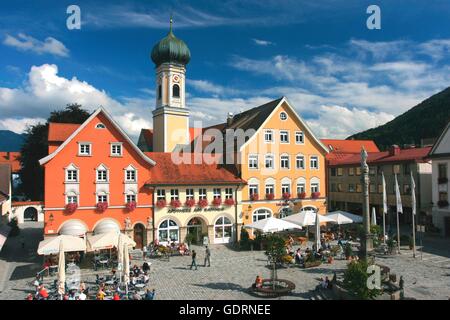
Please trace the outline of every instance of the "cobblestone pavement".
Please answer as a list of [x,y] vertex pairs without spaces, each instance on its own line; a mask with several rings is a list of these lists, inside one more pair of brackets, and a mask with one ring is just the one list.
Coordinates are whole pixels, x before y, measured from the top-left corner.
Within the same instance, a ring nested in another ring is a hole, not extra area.
[[[176,299],[201,300],[222,299],[239,300],[256,298],[248,293],[248,289],[254,281],[257,274],[265,278],[270,277],[270,270],[267,266],[267,258],[262,251],[244,252],[235,251],[226,246],[218,245],[211,245],[211,267],[203,267],[204,249],[197,246],[199,269],[194,271],[189,269],[191,258],[187,256],[179,256],[171,257],[169,261],[157,259],[150,259],[152,263],[149,288],[156,289],[156,299]],[[399,276],[403,275],[405,282],[405,296],[420,299],[448,299],[450,295],[450,270],[447,266],[450,262],[450,258],[434,253],[424,252],[422,260],[413,258],[410,250],[403,250],[401,255],[377,257],[377,262],[391,267],[391,271]],[[336,261],[332,264],[323,264],[318,267],[304,270],[294,267],[278,269],[278,277],[295,282],[296,288],[293,295],[279,299],[318,299],[317,293],[313,291],[321,277],[327,276],[331,277],[334,270],[340,271],[345,269],[346,261]],[[28,285],[33,279],[34,270],[38,270],[41,259],[32,256],[32,250],[22,254],[26,259],[18,258],[16,263],[9,255],[7,263],[10,267],[9,277],[5,284],[5,288],[0,294],[0,299],[23,299],[32,288]],[[88,284],[94,280],[94,271],[82,269],[82,278]],[[7,244],[10,249],[17,248],[18,239],[9,239]],[[30,232],[30,236],[36,237],[35,232]],[[45,281],[49,283],[54,279],[49,278]],[[0,257],[4,261],[4,252]],[[35,263],[29,263],[34,259]],[[142,265],[142,261],[136,263]]]

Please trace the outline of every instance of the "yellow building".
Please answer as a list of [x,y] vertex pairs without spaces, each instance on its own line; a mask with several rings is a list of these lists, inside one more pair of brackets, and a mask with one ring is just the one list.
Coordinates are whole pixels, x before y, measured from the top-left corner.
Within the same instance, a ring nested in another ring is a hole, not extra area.
[[[238,175],[247,182],[242,191],[243,224],[248,224],[270,216],[281,217],[306,209],[314,209],[321,213],[326,213],[326,183],[325,156],[329,151],[313,133],[304,121],[295,111],[286,98],[284,97],[235,115],[229,114],[227,122],[213,127],[221,130],[223,134],[230,129],[235,131],[242,130],[246,137],[241,145],[235,141],[234,151],[236,155],[235,164]],[[231,147],[227,146],[227,153],[232,153]]]

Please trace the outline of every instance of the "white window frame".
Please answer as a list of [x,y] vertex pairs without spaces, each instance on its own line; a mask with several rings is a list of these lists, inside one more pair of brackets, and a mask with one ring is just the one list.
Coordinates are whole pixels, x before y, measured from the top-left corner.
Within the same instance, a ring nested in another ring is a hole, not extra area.
[[[280,157],[280,168],[284,170],[290,170],[290,156],[287,154],[282,154]],[[287,165],[288,166],[284,166],[283,163],[286,163]]]
[[[79,181],[79,169],[72,165],[68,167],[67,167],[65,171],[65,175],[66,179],[65,182],[70,183],[78,183]],[[69,179],[69,172],[75,172],[76,176],[76,179]]]
[[[320,183],[318,182],[311,182],[310,187],[310,189],[311,193],[318,192],[320,192]],[[312,190],[316,187],[317,187],[317,190],[315,191]]]
[[[103,202],[109,203],[109,199],[108,194],[104,193],[100,193],[102,194],[97,194],[96,197],[96,201],[97,199],[96,203]],[[100,196],[101,197],[105,197],[106,199],[106,201],[99,201]]]
[[[121,142],[114,142],[110,143],[110,156],[113,157],[122,157],[123,155],[123,143]],[[115,148],[115,147],[119,147],[120,153],[115,153],[113,152]]]
[[225,188],[225,199],[232,199],[233,197],[233,188]]
[[[248,159],[248,168],[253,170],[257,170],[259,168],[258,163],[258,155],[256,154],[249,154]],[[257,166],[254,166],[255,165]]]
[[207,200],[207,189],[205,188],[200,188],[199,191],[199,200],[203,200],[201,199]]
[[95,127],[97,129],[106,129],[106,126],[102,123],[97,123]]
[[[295,143],[298,144],[303,145],[305,143],[304,139],[305,137],[303,131],[296,131],[295,134]],[[301,141],[299,142],[297,138],[300,137],[301,135]]]
[[[310,157],[310,169],[315,170],[319,170],[319,157],[314,155],[313,155],[311,156]],[[312,166],[312,162],[314,158],[316,161],[317,166],[315,167]]]
[[[291,184],[289,183],[282,183],[281,186],[281,194],[283,195],[285,192],[290,193],[291,193]],[[285,190],[287,187],[287,191]]]
[[222,198],[221,192],[221,188],[213,188],[213,199],[220,198]]
[[[78,156],[92,156],[92,143],[88,142],[78,142]],[[88,146],[89,151],[87,154],[86,152],[82,152],[83,147],[85,147]]]
[[[272,129],[265,129],[264,132],[264,142],[267,143],[274,143],[274,130]],[[269,133],[271,137],[270,141],[268,138],[267,140],[267,135],[269,135]]]
[[[285,111],[281,111],[283,112],[280,112],[279,116],[281,121],[284,121],[288,120],[288,116],[286,112]],[[283,119],[283,114],[285,117],[285,119]]]
[[[264,158],[264,168],[269,169],[274,169],[275,165],[275,158],[273,154],[266,154]],[[267,161],[270,157],[272,163],[270,164],[273,164],[269,167],[267,167]]]
[[[280,143],[283,144],[289,144],[290,142],[290,135],[289,130],[281,130],[279,131]],[[284,134],[287,138],[287,141],[283,141],[282,136],[284,136]]]
[[[305,170],[305,156],[303,155],[296,155],[296,169],[303,170]],[[301,158],[302,166],[299,166],[299,162]]]
[[296,188],[297,189],[297,193],[307,192],[306,191],[306,183],[304,182],[298,182]]
[[179,200],[180,199],[179,194],[179,190],[177,189],[170,189],[170,199],[171,201],[175,200]]
[[128,192],[125,196],[125,202],[127,203],[131,201],[128,201],[128,197],[133,196],[134,198],[134,200],[131,200],[137,203],[137,194],[133,192]]
[[[272,183],[266,183],[265,186],[265,194],[274,194],[275,196],[275,185]],[[272,192],[268,192],[269,188],[271,191]]]
[[194,190],[193,188],[189,188],[187,189],[186,190],[186,200],[193,199],[195,198]]
[[252,194],[259,194],[259,185],[257,184],[249,184],[248,188],[249,194],[249,196],[250,198]]
[[166,194],[165,189],[157,189],[156,191],[156,195],[157,201],[160,200],[166,200]]
[[[74,203],[78,204],[79,201],[78,196],[79,195],[73,194],[69,195],[67,195],[66,198],[66,204]],[[75,201],[72,201],[71,198],[75,198]]]

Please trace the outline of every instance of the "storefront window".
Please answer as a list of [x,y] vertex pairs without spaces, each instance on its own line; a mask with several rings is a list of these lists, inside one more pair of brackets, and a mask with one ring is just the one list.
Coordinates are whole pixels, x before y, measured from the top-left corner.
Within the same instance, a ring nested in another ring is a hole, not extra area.
[[232,237],[232,223],[230,219],[224,216],[217,218],[214,228],[215,232],[215,243],[226,243],[230,241]]
[[162,242],[178,242],[179,240],[179,228],[175,221],[168,219],[163,221],[162,221],[160,225],[159,226],[159,241]]

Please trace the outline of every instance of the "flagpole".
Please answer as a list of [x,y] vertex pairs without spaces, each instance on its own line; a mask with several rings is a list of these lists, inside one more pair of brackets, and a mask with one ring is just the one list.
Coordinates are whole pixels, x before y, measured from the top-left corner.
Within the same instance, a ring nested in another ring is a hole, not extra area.
[[417,257],[416,256],[416,248],[415,229],[415,224],[416,206],[415,187],[415,182],[413,176],[412,171],[410,171],[411,181],[411,188],[412,208],[412,227],[413,247],[413,258]]

